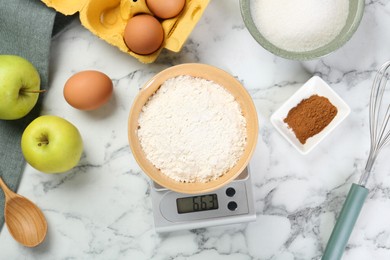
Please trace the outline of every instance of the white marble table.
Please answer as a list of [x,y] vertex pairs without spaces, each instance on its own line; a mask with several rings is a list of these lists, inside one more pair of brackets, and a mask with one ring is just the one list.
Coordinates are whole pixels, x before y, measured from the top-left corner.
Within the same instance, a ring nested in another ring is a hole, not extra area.
[[[52,41],[50,89],[46,95],[43,113],[61,116],[71,121],[79,128],[85,142],[85,152],[78,167],[67,173],[59,175],[46,175],[27,166],[18,192],[28,197],[41,207],[48,220],[49,230],[45,242],[37,248],[25,248],[16,243],[4,227],[0,234],[0,259],[199,259],[228,260],[265,259],[269,260],[320,259],[335,220],[352,182],[358,181],[369,152],[368,103],[370,87],[377,67],[390,58],[390,0],[367,1],[364,17],[358,31],[344,47],[323,59],[303,63],[275,57],[257,45],[245,28],[240,14],[238,1],[219,1],[211,2],[196,28],[180,53],[163,52],[155,64],[145,65],[94,36],[77,22]],[[169,66],[189,62],[207,63],[228,71],[244,84],[253,98],[258,112],[260,129],[258,146],[252,161],[252,174],[257,217],[254,223],[176,232],[160,235],[154,232],[149,180],[141,171],[130,151],[127,139],[127,118],[131,104],[140,87],[153,75]],[[306,156],[302,156],[278,134],[269,121],[270,115],[313,74],[320,75],[349,105],[352,111],[349,117],[316,148]],[[390,259],[390,183],[389,148],[381,153],[368,184],[370,193],[351,237],[343,260]],[[70,107],[61,95],[64,82],[75,72],[86,69],[95,69],[107,73],[114,81],[114,97],[105,108],[91,112],[81,112]]]

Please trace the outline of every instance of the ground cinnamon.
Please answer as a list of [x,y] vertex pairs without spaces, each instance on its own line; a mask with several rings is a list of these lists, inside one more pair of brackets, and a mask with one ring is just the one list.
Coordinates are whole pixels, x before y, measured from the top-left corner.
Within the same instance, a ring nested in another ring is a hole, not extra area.
[[302,144],[306,143],[307,139],[317,134],[323,130],[333,119],[337,113],[337,109],[328,99],[328,98],[316,95],[312,95],[312,96],[308,98],[303,100],[295,107],[290,110],[287,116],[284,120],[293,131],[298,139]]

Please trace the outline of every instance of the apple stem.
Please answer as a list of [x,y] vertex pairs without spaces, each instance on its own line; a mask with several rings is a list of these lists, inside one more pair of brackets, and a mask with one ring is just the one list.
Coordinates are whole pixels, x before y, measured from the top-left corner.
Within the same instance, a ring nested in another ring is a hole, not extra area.
[[24,93],[43,93],[47,91],[45,89],[37,90],[25,90],[23,89],[19,92]]

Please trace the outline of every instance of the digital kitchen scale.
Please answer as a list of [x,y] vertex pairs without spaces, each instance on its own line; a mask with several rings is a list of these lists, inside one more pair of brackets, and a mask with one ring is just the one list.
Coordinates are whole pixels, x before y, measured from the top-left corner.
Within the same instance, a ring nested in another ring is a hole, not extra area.
[[213,192],[193,195],[178,193],[167,189],[152,181],[151,195],[153,207],[155,228],[156,232],[168,232],[180,230],[186,230],[206,227],[220,225],[248,222],[257,220],[255,211],[249,167],[247,167],[236,179],[225,186]]

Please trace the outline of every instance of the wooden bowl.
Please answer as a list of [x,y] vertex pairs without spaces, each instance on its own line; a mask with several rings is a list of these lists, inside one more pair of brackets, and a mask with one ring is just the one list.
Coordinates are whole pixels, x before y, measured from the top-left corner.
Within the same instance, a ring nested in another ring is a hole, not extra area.
[[[256,110],[252,100],[249,94],[243,86],[232,76],[226,72],[213,66],[202,64],[197,64],[184,64],[171,67],[162,71],[149,80],[141,90],[135,100],[130,111],[128,125],[128,136],[131,149],[136,160],[142,169],[153,181],[166,188],[176,192],[190,194],[196,194],[213,191],[227,184],[238,176],[245,168],[248,164],[255,149],[257,143],[258,131],[258,122]],[[247,143],[243,154],[235,166],[219,178],[205,183],[198,182],[192,183],[185,183],[176,181],[168,177],[155,167],[146,157],[143,151],[137,134],[138,124],[138,119],[142,108],[148,100],[159,88],[166,80],[181,75],[189,75],[194,77],[198,77],[213,81],[223,87],[234,96],[241,107],[244,116],[247,122]]]

